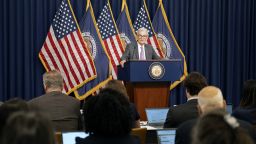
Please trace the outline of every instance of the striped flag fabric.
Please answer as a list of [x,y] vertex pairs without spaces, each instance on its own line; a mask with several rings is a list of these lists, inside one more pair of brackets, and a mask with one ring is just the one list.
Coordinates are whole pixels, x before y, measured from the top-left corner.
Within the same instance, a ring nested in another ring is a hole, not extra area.
[[122,3],[122,7],[121,12],[116,22],[120,35],[121,39],[122,39],[122,43],[124,47],[125,48],[127,44],[132,43],[130,42],[136,43],[136,37],[132,24],[129,13],[128,7],[126,1],[127,0],[123,0]]
[[87,83],[83,86],[75,91],[74,90],[75,97],[81,100],[84,99],[88,96],[93,94],[96,92],[105,85],[108,81],[112,79],[112,77],[110,74],[109,70],[110,62],[105,48],[99,32],[98,29],[93,11],[93,9],[91,4],[89,0],[88,0],[87,7],[87,9],[84,15],[79,23],[83,36],[91,53],[93,58],[97,73],[97,78],[94,79]]
[[156,35],[152,26],[152,24],[150,20],[150,18],[146,5],[145,0],[143,0],[143,4],[139,11],[139,12],[135,21],[133,25],[136,32],[139,28],[143,27],[147,29],[148,29],[149,35],[148,41],[147,39],[148,44],[152,45],[152,46],[157,54],[158,56],[163,57],[163,54],[161,49],[158,43]]
[[108,0],[107,1],[103,9],[102,10],[98,19],[97,22],[104,45],[110,58],[112,71],[112,75],[114,79],[117,79],[117,65],[119,65],[121,60],[121,57],[124,51],[124,49],[121,43],[121,41],[116,24],[114,20],[110,5]]
[[157,33],[157,38],[161,47],[162,47],[163,52],[166,59],[172,59],[181,60],[180,73],[181,74],[176,74],[181,76],[182,77],[177,77],[177,80],[171,84],[170,89],[171,90],[184,80],[187,74],[187,69],[185,57],[176,40],[173,34],[165,12],[164,7],[162,3],[162,0],[159,0],[159,5],[155,15],[152,22],[156,35]]
[[96,72],[93,60],[85,44],[74,15],[69,0],[63,0],[60,5],[54,17],[53,21],[51,25],[45,41],[39,53],[39,57],[44,66],[47,71],[54,70],[58,70],[62,74],[64,81],[64,87],[63,92],[68,94],[70,93],[87,82],[95,78],[96,76]]

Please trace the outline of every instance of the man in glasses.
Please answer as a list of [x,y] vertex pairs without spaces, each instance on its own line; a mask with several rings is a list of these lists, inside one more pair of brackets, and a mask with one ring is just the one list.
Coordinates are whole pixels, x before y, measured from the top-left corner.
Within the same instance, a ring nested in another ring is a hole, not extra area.
[[131,43],[127,45],[124,53],[123,54],[121,58],[121,62],[120,63],[123,68],[124,63],[128,60],[145,60],[160,59],[160,58],[156,53],[151,45],[147,44],[148,36],[148,31],[146,28],[142,27],[137,30],[137,35],[136,40],[137,38],[137,43]]

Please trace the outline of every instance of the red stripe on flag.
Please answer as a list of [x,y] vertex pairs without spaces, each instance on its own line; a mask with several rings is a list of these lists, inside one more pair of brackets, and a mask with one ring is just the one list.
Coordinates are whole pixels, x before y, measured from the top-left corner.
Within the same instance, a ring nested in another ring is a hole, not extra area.
[[[47,69],[47,70],[51,70],[50,66],[49,66],[48,62],[45,57],[43,53],[42,54],[42,50],[39,54],[42,59],[43,60],[45,65]],[[46,49],[44,47],[43,45],[43,49]]]
[[[79,47],[77,43],[73,34],[72,32],[71,34],[71,38],[76,50],[77,50],[77,52],[80,58],[85,69],[86,70],[87,65],[86,64],[84,57],[82,54],[82,52],[81,52]],[[76,61],[76,65],[78,65],[79,69],[78,70],[80,74],[82,76],[82,80],[83,82],[86,78],[84,76],[84,71],[83,73],[81,67],[76,59],[75,55],[74,57],[71,57]],[[88,75],[88,71],[86,71],[85,70],[86,75]]]
[[[117,63],[121,62],[120,61],[120,57],[118,53],[117,48],[119,48],[121,48],[119,46],[117,47],[116,46],[114,43],[113,37],[108,38],[110,39],[110,42],[114,52],[114,54],[111,54],[116,57],[118,61]],[[116,67],[116,63],[114,63],[115,68]]]
[[[41,51],[39,54],[43,61],[45,65],[47,70],[51,70],[51,69],[48,62],[45,57],[43,53],[42,54],[42,50]],[[67,91],[68,90],[66,85],[64,82],[64,90]],[[43,48],[42,49],[45,49],[43,45]]]
[[[65,75],[68,80],[70,87],[73,88],[74,86],[69,76],[68,77],[68,72],[59,53],[55,44],[53,41],[51,33],[52,32],[48,33],[48,37],[52,47],[55,52],[55,54],[56,54],[58,59],[62,66],[63,72],[64,70]],[[47,51],[48,55],[52,52],[48,51],[48,53]],[[56,63],[54,59],[51,61]],[[60,48],[63,49],[63,46]]]
[[[123,55],[124,51],[123,46],[122,46],[120,38],[117,34],[116,37],[116,38],[120,49]],[[121,57],[121,56],[120,55],[120,57]]]
[[108,54],[109,54],[111,63],[112,65],[115,64],[114,60],[112,56],[109,48],[106,40],[103,40],[105,46]]
[[[74,53],[67,37],[65,35],[64,39],[66,43],[70,54],[71,54],[71,58],[72,58],[76,67],[77,67],[78,62],[76,60]],[[74,68],[73,70],[73,66],[74,65],[70,64],[68,65],[71,71],[71,73],[75,79],[76,83],[76,85],[80,83],[79,79],[76,73],[75,72]],[[62,43],[60,39],[58,42],[61,46],[62,48],[63,46],[62,50],[64,47]],[[78,69],[81,67],[77,68]],[[68,59],[67,57],[66,59]]]
[[151,42],[149,37],[147,41],[148,43],[149,44],[151,45]]
[[[87,50],[84,50],[89,60],[90,65],[93,71],[93,74],[89,73],[91,75],[88,75],[88,77],[96,74],[96,70],[93,66],[93,61],[90,57],[89,51]],[[85,47],[87,49],[87,48],[83,39],[81,35],[82,34],[80,34],[77,32],[78,37],[84,49]],[[87,70],[88,71],[89,71],[87,67],[86,66]]]
[[[49,52],[49,48],[46,42],[43,44],[43,49],[44,47],[45,51],[49,57],[51,62],[52,62],[53,65],[55,69],[57,69],[59,71],[58,65],[54,62],[54,59],[50,51]],[[51,70],[51,69],[49,65],[47,60],[46,62],[45,56],[42,54],[43,57],[41,58],[45,59],[45,63],[49,69],[47,70]],[[65,83],[64,84],[64,88],[68,89],[67,88],[67,87]]]
[[163,55],[161,51],[160,47],[157,40],[156,36],[154,34],[153,39],[157,49],[160,56],[161,57],[163,57]]

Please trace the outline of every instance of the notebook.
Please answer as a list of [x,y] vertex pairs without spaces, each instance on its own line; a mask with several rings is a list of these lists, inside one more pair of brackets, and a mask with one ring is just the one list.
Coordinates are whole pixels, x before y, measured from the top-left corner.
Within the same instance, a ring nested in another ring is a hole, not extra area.
[[90,135],[84,132],[63,132],[62,135],[62,144],[75,144],[76,142],[75,143],[75,138],[78,137],[84,138]]
[[230,114],[232,114],[232,108],[233,110],[232,105],[233,104],[227,104],[226,111]]
[[158,144],[175,144],[176,129],[160,129],[162,130],[157,130],[157,134]]
[[163,127],[164,123],[166,119],[166,118],[169,108],[147,108],[145,109],[148,122],[148,124],[149,126],[158,127],[160,128]]

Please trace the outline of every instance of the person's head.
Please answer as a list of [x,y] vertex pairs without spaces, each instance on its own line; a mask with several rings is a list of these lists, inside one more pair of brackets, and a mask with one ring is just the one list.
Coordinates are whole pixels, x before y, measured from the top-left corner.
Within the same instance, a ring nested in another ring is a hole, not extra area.
[[207,82],[205,77],[198,72],[191,72],[186,78],[183,83],[185,88],[186,88],[186,93],[188,98],[192,96],[197,96],[201,89],[202,89],[207,86]]
[[221,91],[220,89],[214,86],[207,86],[200,91],[198,95],[198,102],[199,112],[204,113],[217,109],[226,109],[226,104]]
[[243,88],[243,95],[241,99],[240,104],[241,107],[251,106],[253,106],[251,105],[256,106],[256,80],[249,80],[245,81]]
[[141,45],[147,44],[148,34],[148,30],[146,28],[142,27],[138,29],[137,32],[137,42]]
[[4,132],[2,136],[1,144],[54,144],[55,142],[53,130],[51,126],[51,122],[41,114],[32,112],[20,112],[13,114],[8,120],[4,128]]
[[29,111],[29,107],[27,103],[25,103],[27,102],[18,98],[14,98],[12,99],[11,99],[7,101],[3,104],[0,107],[0,135],[2,134],[2,130],[4,125],[5,125],[8,118],[13,114],[20,111],[28,112]]
[[51,71],[47,71],[49,72],[44,73],[43,78],[43,82],[46,93],[48,92],[55,91],[62,91],[64,83],[63,85],[63,79],[60,73],[61,72],[55,71],[57,70],[53,70]]
[[240,127],[239,128],[239,124],[236,119],[229,114],[228,114],[223,110],[215,110],[205,114],[199,119],[198,120],[196,125],[193,130],[192,139],[192,144],[253,144],[253,142],[249,135]]
[[105,88],[109,88],[117,91],[121,93],[127,97],[129,101],[129,97],[126,89],[122,82],[123,81],[117,80],[110,80],[105,86]]
[[90,98],[85,104],[83,109],[84,113],[84,117],[85,131],[97,136],[110,137],[114,137],[127,135],[131,131],[132,125],[132,118],[128,100],[127,99],[123,94],[117,91],[110,89],[107,88],[102,90],[99,94]]

